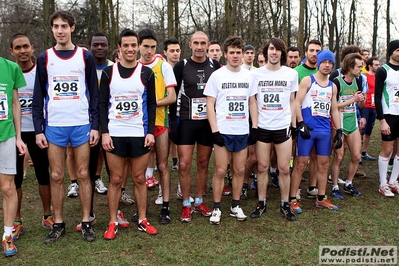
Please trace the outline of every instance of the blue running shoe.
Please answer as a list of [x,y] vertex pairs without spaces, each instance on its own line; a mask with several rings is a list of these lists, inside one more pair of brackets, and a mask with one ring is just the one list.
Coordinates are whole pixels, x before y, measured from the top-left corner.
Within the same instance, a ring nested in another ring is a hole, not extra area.
[[340,190],[338,189],[334,189],[336,190],[332,190],[331,193],[332,196],[338,199],[344,199],[344,198]]
[[345,192],[352,195],[353,196],[361,196],[362,194],[361,192],[356,189],[357,188],[352,185],[354,184],[348,184],[350,185],[345,185],[343,189],[344,191]]

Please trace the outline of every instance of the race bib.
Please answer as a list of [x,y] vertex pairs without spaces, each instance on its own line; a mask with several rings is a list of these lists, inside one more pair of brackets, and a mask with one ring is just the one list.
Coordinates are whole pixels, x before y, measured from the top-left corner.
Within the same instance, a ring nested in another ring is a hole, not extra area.
[[393,100],[394,104],[398,104],[399,102],[399,87],[394,86],[396,87],[393,88],[394,96]]
[[319,116],[329,118],[330,116],[331,100],[332,94],[329,92],[324,91],[320,90],[312,90],[311,89],[310,94],[312,101],[311,109],[312,115],[313,116]]
[[261,94],[260,96],[263,101],[262,107],[262,111],[276,111],[283,110],[282,101],[284,89],[282,88],[261,88]]
[[[340,110],[340,112],[345,113],[354,113],[356,111],[355,102],[354,102]],[[345,102],[351,99],[352,97],[351,95],[347,95],[345,96],[341,96],[342,103],[343,102]]]
[[245,114],[245,109],[246,105],[248,105],[246,96],[226,96],[227,109],[226,112],[226,119],[229,120],[240,120],[247,119],[246,115]]
[[51,86],[53,93],[51,96],[53,100],[57,101],[68,100],[79,100],[80,96],[80,89],[81,91],[79,76],[54,76],[52,79],[50,86]]
[[127,119],[138,116],[140,115],[141,105],[141,101],[139,95],[136,95],[130,94],[128,95],[119,95],[114,97],[115,110],[114,111],[116,119]]
[[200,120],[207,119],[206,102],[206,98],[192,98],[191,101],[191,118],[194,120]]
[[25,93],[18,93],[18,95],[21,107],[21,112],[22,116],[27,116],[32,115],[32,107],[33,93],[31,92],[27,92]]
[[0,120],[7,120],[8,118],[8,105],[7,94],[0,93]]

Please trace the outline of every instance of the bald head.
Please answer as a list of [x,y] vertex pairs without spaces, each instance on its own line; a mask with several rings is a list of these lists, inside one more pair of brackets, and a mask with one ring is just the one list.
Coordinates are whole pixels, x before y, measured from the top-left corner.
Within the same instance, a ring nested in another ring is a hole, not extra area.
[[209,45],[209,41],[208,37],[205,33],[201,31],[198,31],[193,34],[189,43],[189,46],[192,51],[192,54],[191,59],[196,62],[201,63],[205,61],[207,57],[207,52]]

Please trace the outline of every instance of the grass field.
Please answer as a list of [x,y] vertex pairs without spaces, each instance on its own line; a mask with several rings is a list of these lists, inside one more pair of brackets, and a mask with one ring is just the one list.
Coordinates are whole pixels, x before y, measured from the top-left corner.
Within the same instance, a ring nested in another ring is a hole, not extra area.
[[[97,235],[97,240],[89,244],[83,240],[80,234],[73,229],[80,222],[81,214],[79,199],[65,198],[64,215],[68,233],[55,243],[47,245],[42,242],[49,230],[41,227],[40,220],[42,212],[37,186],[32,167],[28,170],[28,179],[24,181],[23,190],[22,214],[25,227],[25,231],[17,242],[18,254],[11,258],[0,257],[0,264],[33,265],[275,265],[317,265],[319,245],[398,245],[399,237],[397,233],[399,229],[398,196],[392,199],[385,198],[378,193],[378,161],[365,161],[360,168],[367,174],[367,178],[355,179],[355,185],[364,195],[360,197],[353,197],[346,194],[344,200],[331,200],[340,207],[337,212],[316,208],[314,200],[306,198],[303,192],[301,204],[304,211],[294,223],[284,219],[279,212],[280,191],[269,184],[268,191],[268,211],[261,218],[240,222],[228,216],[231,196],[223,197],[222,222],[219,226],[209,225],[209,219],[194,213],[192,223],[181,223],[179,219],[181,202],[176,196],[177,172],[172,172],[172,194],[171,199],[172,223],[163,227],[157,223],[160,207],[154,204],[158,192],[157,188],[149,191],[148,206],[148,217],[150,222],[158,228],[160,234],[151,236],[137,230],[137,226],[132,224],[128,229],[120,228],[115,241],[106,241],[102,237],[108,222],[108,214],[107,199],[105,195],[95,194],[95,213],[98,221],[93,227]],[[378,158],[380,145],[379,125],[377,121],[368,153]],[[255,208],[257,200],[254,196],[254,192],[250,191],[248,200],[242,202],[241,206],[247,215]],[[121,208],[130,221],[136,205],[124,206],[122,203]],[[204,198],[208,207],[212,207],[212,195],[209,191]],[[341,177],[345,179],[346,171],[346,162],[341,170]],[[127,191],[132,195],[132,184],[129,180]],[[301,182],[302,191],[306,191],[307,182]],[[213,161],[209,173],[210,178],[213,172]],[[70,182],[66,181],[65,190]],[[330,193],[331,185],[327,185]]]

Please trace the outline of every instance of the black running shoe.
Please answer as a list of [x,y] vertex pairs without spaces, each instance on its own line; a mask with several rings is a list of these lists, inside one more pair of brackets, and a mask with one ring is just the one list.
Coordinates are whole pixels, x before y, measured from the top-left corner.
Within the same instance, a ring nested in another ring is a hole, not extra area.
[[277,172],[269,172],[269,176],[271,177],[273,186],[277,188],[279,188],[279,183],[278,176]]
[[248,194],[248,185],[246,184],[244,184],[242,188],[242,191],[240,197],[241,200],[247,200]]
[[132,221],[134,223],[138,223],[138,219],[139,217],[137,212],[133,214]]
[[264,206],[263,207],[258,204],[256,207],[256,208],[250,215],[251,218],[259,218],[265,211],[266,213],[266,207],[267,209],[266,205]]
[[162,208],[161,211],[159,221],[160,224],[169,224],[171,221],[170,215],[170,211],[169,208]]
[[91,226],[91,223],[89,222],[82,222],[82,233],[83,239],[89,242],[91,242],[95,240],[95,234]]
[[292,211],[288,202],[286,202],[285,201],[284,206],[280,206],[280,211],[286,219],[290,221],[294,221],[296,220],[296,216]]
[[57,241],[61,236],[65,234],[65,223],[55,223],[54,222],[53,227],[49,234],[45,237],[44,242],[45,243],[52,243]]

